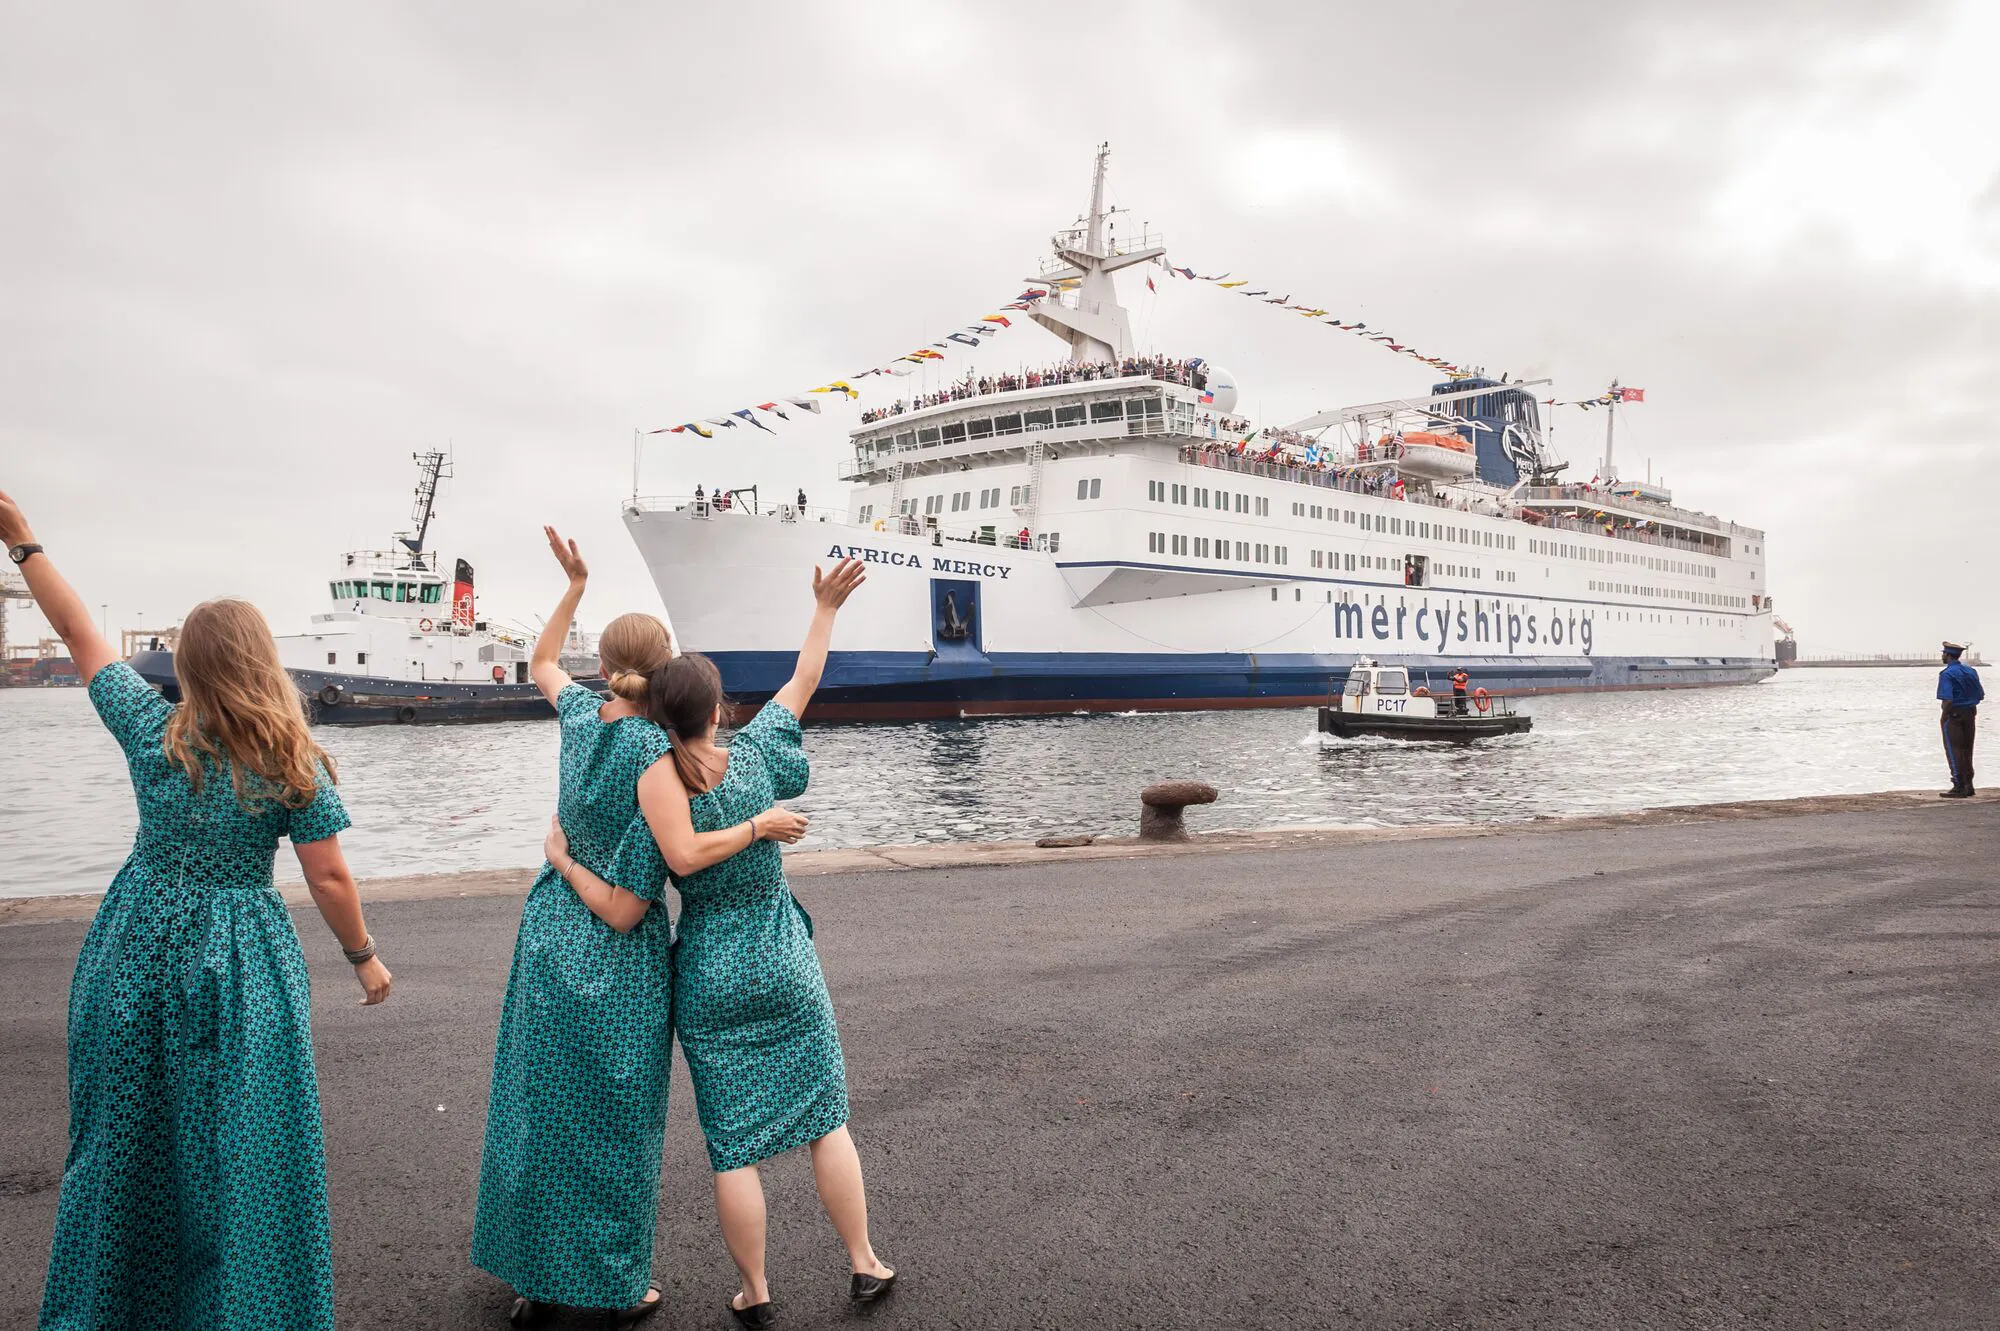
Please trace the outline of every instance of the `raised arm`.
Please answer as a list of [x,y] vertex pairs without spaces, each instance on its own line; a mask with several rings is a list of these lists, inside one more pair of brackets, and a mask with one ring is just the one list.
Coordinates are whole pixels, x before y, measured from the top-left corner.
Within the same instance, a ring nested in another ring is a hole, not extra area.
[[800,716],[819,684],[826,665],[834,619],[847,598],[865,579],[864,565],[859,561],[844,558],[828,576],[815,566],[813,581],[815,612],[796,663],[794,675],[775,695],[775,700],[796,716]]
[[[88,685],[102,668],[118,658],[90,615],[86,604],[54,566],[47,553],[33,553],[18,567],[40,611],[68,648],[81,681]],[[9,549],[38,543],[17,503],[4,492],[0,492],[0,545]]]
[[671,871],[684,878],[729,858],[763,839],[794,843],[804,834],[809,821],[802,815],[776,806],[729,828],[707,833],[695,832],[687,790],[670,755],[655,762],[639,779],[637,790],[641,811]]
[[540,692],[553,705],[563,689],[571,683],[571,677],[559,666],[560,653],[587,582],[587,568],[574,541],[561,538],[553,527],[545,526],[544,531],[552,553],[568,577],[568,585],[537,640],[531,655],[530,673]]

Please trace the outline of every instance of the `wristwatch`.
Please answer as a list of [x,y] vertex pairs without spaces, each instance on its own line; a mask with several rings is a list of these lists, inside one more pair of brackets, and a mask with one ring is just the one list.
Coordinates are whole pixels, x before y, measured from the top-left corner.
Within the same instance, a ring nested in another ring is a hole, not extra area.
[[46,552],[41,544],[28,543],[8,547],[8,556],[17,566],[25,563],[28,558],[35,554]]

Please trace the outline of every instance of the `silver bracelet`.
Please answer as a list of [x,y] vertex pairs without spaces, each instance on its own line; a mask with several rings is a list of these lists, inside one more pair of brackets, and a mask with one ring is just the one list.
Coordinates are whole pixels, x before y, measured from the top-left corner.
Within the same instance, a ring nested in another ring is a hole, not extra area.
[[377,950],[375,941],[370,934],[360,949],[352,950],[342,949],[346,960],[352,965],[358,966],[374,958]]

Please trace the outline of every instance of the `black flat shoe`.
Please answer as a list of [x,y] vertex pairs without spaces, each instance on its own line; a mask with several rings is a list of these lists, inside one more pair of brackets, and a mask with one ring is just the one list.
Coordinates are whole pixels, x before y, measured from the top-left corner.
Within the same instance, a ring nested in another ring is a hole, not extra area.
[[521,1327],[532,1327],[540,1324],[544,1318],[552,1309],[553,1305],[536,1302],[524,1296],[518,1296],[514,1302],[508,1314],[508,1322],[510,1326]]
[[857,1302],[871,1302],[886,1296],[893,1289],[897,1276],[893,1271],[888,1277],[881,1277],[860,1273],[852,1274],[850,1284],[850,1299]]
[[775,1303],[771,1300],[741,1308],[737,1307],[732,1299],[728,1306],[732,1315],[741,1325],[751,1328],[767,1328],[775,1325],[777,1320]]
[[613,1314],[611,1320],[611,1324],[618,1327],[629,1326],[659,1311],[664,1301],[660,1290],[656,1287],[649,1287],[647,1292],[651,1297],[634,1306]]

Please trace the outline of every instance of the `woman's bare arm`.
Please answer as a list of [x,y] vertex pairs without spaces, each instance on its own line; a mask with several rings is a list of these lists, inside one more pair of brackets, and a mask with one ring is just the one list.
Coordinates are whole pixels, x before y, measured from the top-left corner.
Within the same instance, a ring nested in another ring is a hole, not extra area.
[[552,552],[568,577],[568,586],[542,629],[531,654],[530,674],[541,693],[552,705],[572,679],[559,665],[561,650],[586,586],[588,573],[574,540],[564,541],[552,527],[545,526],[544,532]]
[[[293,845],[315,907],[346,952],[357,952],[368,946],[370,940],[359,900],[357,888],[339,844],[338,835]],[[363,1006],[380,1003],[389,993],[392,975],[377,957],[355,965],[356,978],[364,990]]]
[[[82,683],[89,684],[103,667],[119,659],[90,615],[84,601],[56,568],[47,553],[32,555],[19,567],[37,606],[59,638],[66,644]],[[36,543],[33,532],[18,505],[5,493],[0,491],[0,546],[9,547]]]
[[549,832],[545,839],[545,857],[593,914],[619,933],[628,933],[642,921],[651,903],[624,888],[609,883],[581,864],[569,853],[567,839],[558,818],[552,817]]
[[794,674],[773,698],[796,716],[801,715],[821,680],[829,652],[834,619],[847,598],[865,579],[864,565],[858,560],[843,559],[829,575],[822,576],[820,569],[815,566],[813,584],[816,606],[812,621],[796,662]]
[[639,778],[638,794],[641,810],[670,870],[683,878],[717,864],[765,839],[789,843],[797,841],[807,828],[807,818],[776,806],[732,827],[703,834],[694,831],[688,793],[670,754],[656,762]]

